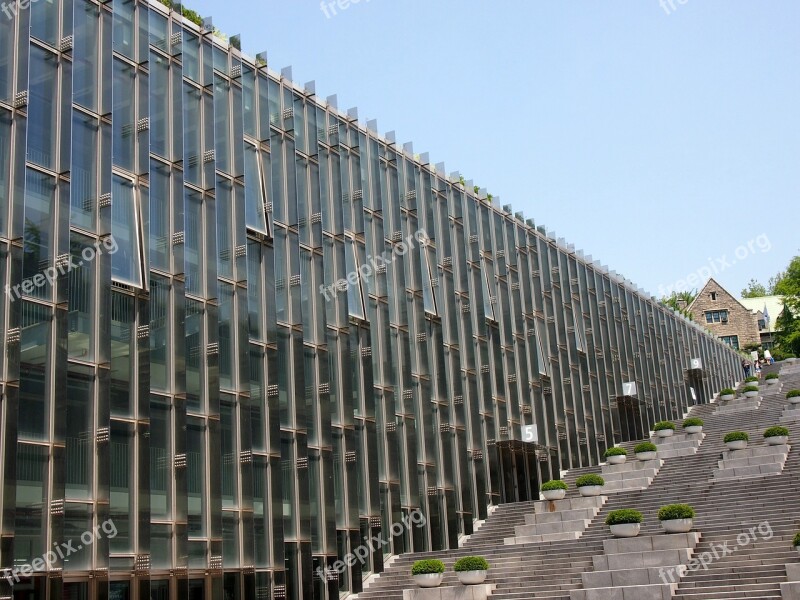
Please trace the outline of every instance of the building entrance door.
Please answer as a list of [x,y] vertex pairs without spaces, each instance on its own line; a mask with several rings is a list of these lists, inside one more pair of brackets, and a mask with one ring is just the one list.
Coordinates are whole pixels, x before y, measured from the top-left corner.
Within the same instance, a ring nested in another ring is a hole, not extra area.
[[620,437],[621,441],[630,441],[644,438],[644,429],[642,423],[641,412],[639,402],[637,399],[629,397],[619,397],[617,403],[620,426]]
[[534,444],[514,440],[510,441],[501,441],[496,444],[499,456],[501,489],[501,503],[519,502],[538,499],[538,492],[539,488],[535,449]]

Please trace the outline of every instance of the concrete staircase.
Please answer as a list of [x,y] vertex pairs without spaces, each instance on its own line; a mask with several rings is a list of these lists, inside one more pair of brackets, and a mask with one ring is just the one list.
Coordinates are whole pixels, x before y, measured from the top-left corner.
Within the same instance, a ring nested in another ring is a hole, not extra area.
[[[595,511],[569,503],[579,498],[573,481],[583,473],[614,473],[600,466],[569,471],[564,478],[570,487],[565,503],[552,507],[543,502],[501,505],[461,549],[401,556],[357,598],[362,599],[401,600],[403,588],[414,587],[409,572],[414,561],[423,558],[441,558],[448,567],[444,585],[459,585],[451,566],[461,556],[476,554],[484,555],[491,565],[487,583],[497,583],[492,599],[569,598],[574,590],[600,589],[585,587],[584,575],[601,569],[594,557],[603,555],[612,536],[604,522],[609,511],[624,508],[637,508],[645,517],[640,538],[666,538],[657,519],[658,508],[669,503],[688,503],[697,510],[694,531],[701,535],[694,549],[695,562],[668,589],[678,600],[765,599],[780,599],[780,585],[787,581],[786,564],[800,563],[800,556],[791,546],[792,535],[800,528],[800,457],[796,449],[800,443],[800,421],[782,421],[791,433],[782,472],[758,478],[734,472],[718,478],[713,475],[722,460],[739,460],[728,456],[722,438],[728,431],[741,430],[749,432],[754,457],[767,448],[762,436],[765,428],[780,423],[787,403],[784,397],[786,390],[800,388],[800,363],[791,366],[781,365],[781,385],[762,385],[758,408],[719,412],[716,403],[694,407],[690,414],[705,420],[703,435],[676,434],[672,438],[652,439],[659,447],[660,470],[645,476],[650,486],[642,489],[603,490],[607,500]],[[549,523],[562,523],[572,521],[589,522],[578,539],[535,539],[547,530],[535,528]],[[619,592],[617,584],[626,580],[617,577],[608,588],[608,598],[628,600],[634,592]],[[605,575],[588,576],[589,586],[608,581]],[[636,442],[623,443],[631,458],[625,465],[635,465],[632,449]],[[576,594],[576,598],[590,599],[597,596]],[[514,539],[514,544],[505,544],[506,537]]]

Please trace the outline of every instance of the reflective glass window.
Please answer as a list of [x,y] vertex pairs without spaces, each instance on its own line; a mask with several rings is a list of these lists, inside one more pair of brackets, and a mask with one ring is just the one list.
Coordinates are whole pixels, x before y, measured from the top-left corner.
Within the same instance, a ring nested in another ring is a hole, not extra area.
[[141,219],[140,211],[137,199],[139,193],[132,182],[119,176],[114,176],[112,190],[112,233],[118,249],[112,256],[112,277],[118,281],[136,287],[142,287],[142,272],[140,227]]

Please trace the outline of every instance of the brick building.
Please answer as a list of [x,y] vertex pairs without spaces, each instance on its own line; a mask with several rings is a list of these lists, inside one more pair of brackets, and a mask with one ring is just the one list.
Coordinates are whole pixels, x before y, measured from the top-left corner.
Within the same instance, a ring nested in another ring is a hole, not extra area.
[[724,342],[736,349],[743,348],[749,344],[757,344],[761,341],[758,324],[757,316],[717,282],[711,278],[688,308],[697,323],[707,328]]

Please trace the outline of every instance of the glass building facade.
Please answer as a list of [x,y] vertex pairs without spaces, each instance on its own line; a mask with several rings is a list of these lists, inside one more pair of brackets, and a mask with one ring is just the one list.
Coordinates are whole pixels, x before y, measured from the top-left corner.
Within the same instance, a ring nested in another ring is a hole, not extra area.
[[[580,251],[403,145],[325,99],[268,68],[264,56],[245,57],[236,36],[225,42],[163,6],[135,0],[40,0],[0,8],[0,435],[0,598],[62,600],[333,598],[358,590],[390,554],[455,547],[492,504],[532,498],[540,485],[563,470],[597,463],[608,445],[642,435],[656,419],[674,419],[739,375],[737,354]],[[425,526],[392,527],[420,513]]]

